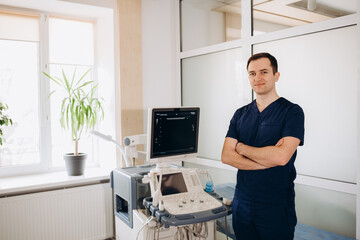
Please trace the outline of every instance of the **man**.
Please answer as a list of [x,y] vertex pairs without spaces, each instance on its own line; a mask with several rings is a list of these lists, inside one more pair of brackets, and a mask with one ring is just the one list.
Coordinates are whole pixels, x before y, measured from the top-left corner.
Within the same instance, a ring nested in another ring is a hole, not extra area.
[[232,166],[238,168],[236,188],[233,203],[233,226],[237,240],[244,240],[286,240],[293,239],[296,222],[294,182],[296,175],[294,164],[296,156],[296,150],[299,145],[303,145],[304,135],[304,114],[300,106],[294,104],[283,98],[278,96],[275,86],[280,77],[276,59],[268,53],[258,53],[249,58],[247,66],[251,87],[256,94],[256,100],[237,110],[231,120],[222,151],[222,162]]

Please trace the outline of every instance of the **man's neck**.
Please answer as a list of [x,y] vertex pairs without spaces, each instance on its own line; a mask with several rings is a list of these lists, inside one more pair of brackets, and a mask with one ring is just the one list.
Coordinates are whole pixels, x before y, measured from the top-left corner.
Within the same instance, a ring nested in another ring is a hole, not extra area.
[[261,95],[257,95],[256,99],[256,103],[259,110],[261,112],[268,106],[273,102],[277,100],[279,97],[277,93],[275,91],[273,94]]

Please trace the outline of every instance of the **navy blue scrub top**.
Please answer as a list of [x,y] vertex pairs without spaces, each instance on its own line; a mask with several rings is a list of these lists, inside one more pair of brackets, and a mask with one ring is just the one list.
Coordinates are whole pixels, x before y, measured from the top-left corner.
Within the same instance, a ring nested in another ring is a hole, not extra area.
[[[256,100],[245,106],[237,110],[230,122],[230,125],[226,137],[237,139],[238,141],[250,146],[257,147],[274,146],[281,138],[289,136],[297,138],[301,141],[299,146],[302,146],[304,141],[304,114],[301,107],[281,97],[272,103],[260,113],[256,104]],[[294,201],[295,194],[293,181],[296,177],[296,171],[294,165],[296,150],[289,162],[284,166],[278,166],[262,170],[238,170],[235,197],[244,201],[259,203],[284,204]]]

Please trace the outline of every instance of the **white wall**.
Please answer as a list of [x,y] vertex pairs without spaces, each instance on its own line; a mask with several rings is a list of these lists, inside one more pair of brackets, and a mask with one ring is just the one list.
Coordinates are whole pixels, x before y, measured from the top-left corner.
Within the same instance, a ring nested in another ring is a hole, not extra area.
[[[174,14],[175,16],[175,5],[176,1],[162,0],[142,0],[142,10],[143,62],[143,103],[144,109],[151,107],[158,107],[175,106],[180,103],[178,87],[176,83],[176,24]],[[144,114],[144,118],[145,130],[147,125],[147,110]]]
[[[104,133],[114,135],[116,131],[115,130],[116,121],[115,116],[116,111],[115,100],[115,46],[114,20],[115,16],[113,9],[108,9],[106,13],[102,14],[97,20],[94,31],[97,37],[95,44],[96,63],[97,67],[96,71],[97,75],[97,80],[102,83],[99,84],[98,93],[105,101],[104,112],[104,120],[98,125],[99,129],[98,130]],[[111,169],[115,167],[116,149],[113,144],[111,144],[98,138],[92,139],[99,144],[97,149],[103,158],[100,162],[101,167]]]
[[357,65],[357,42],[356,38],[357,30],[355,26],[351,26],[305,35],[258,44],[253,47],[255,53],[268,51],[276,56],[279,64],[280,79],[277,85],[278,94],[300,105],[305,113],[305,136],[304,147],[299,148],[296,166],[298,174],[353,183],[356,183],[357,142],[358,138],[357,133],[358,121],[356,117],[358,107],[357,98],[357,86],[358,82],[356,69]]

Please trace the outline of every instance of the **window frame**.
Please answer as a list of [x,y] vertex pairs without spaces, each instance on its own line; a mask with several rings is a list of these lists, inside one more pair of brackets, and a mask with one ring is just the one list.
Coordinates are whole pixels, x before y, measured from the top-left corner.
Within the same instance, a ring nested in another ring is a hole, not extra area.
[[[115,5],[107,7],[106,11],[110,10],[114,14],[111,16],[106,16],[102,13],[93,18],[81,17],[74,15],[66,15],[49,11],[43,11],[35,9],[20,9],[9,6],[5,6],[0,9],[3,12],[15,13],[25,15],[29,14],[33,15],[35,14],[39,16],[39,31],[38,54],[38,88],[39,92],[38,96],[39,137],[39,152],[40,162],[35,164],[0,167],[0,178],[6,177],[45,173],[65,170],[65,165],[60,167],[53,166],[52,155],[51,117],[49,93],[50,93],[50,81],[41,72],[49,72],[50,67],[49,58],[49,19],[50,17],[89,22],[93,24],[94,32],[94,62],[92,66],[94,79],[95,83],[99,78],[110,77],[104,81],[105,88],[99,85],[99,91],[105,92],[106,87],[115,85],[116,74],[115,69],[116,59],[113,54],[116,50],[115,45],[115,40],[116,32],[114,28],[105,31],[115,37],[110,40],[111,46],[106,46],[106,53],[102,54],[101,44],[99,38],[104,39],[102,30],[100,28],[104,26],[111,21],[114,27],[117,24],[113,21],[116,17]],[[106,145],[100,140],[92,138],[94,157],[94,165],[87,167],[116,168],[116,151],[114,146],[106,143]],[[116,112],[111,112],[115,107],[115,97],[116,91],[113,87],[113,92],[105,97],[108,102],[106,108],[109,108],[107,117],[105,112],[106,122],[111,124],[111,126],[99,127],[100,132],[103,127],[106,132],[115,135],[116,131],[115,126]],[[111,160],[101,158],[104,152],[110,152]],[[98,67],[102,68],[100,74]],[[104,72],[104,64],[107,67]],[[110,128],[111,132],[107,132]],[[110,125],[105,123],[104,125]]]

